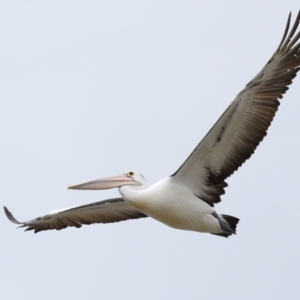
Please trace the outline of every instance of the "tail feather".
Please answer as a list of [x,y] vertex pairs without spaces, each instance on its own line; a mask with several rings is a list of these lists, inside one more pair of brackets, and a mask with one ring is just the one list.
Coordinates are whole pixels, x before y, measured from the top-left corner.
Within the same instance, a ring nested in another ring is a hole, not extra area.
[[228,222],[231,228],[235,231],[236,231],[236,228],[239,221],[239,219],[235,217],[228,215],[222,215],[224,214],[220,215]]
[[221,236],[227,238],[231,235],[233,234],[231,233],[212,233],[210,234]]
[[[236,228],[239,221],[239,219],[235,217],[228,215],[221,215],[224,220],[229,224],[225,226],[227,227],[227,229],[231,229],[232,232],[228,232],[216,233],[212,233],[212,234],[228,238],[230,235],[235,234],[236,234]],[[220,223],[221,227],[226,230],[226,228],[222,227],[226,224],[221,225],[223,224]],[[220,222],[220,219],[218,217],[219,221]]]

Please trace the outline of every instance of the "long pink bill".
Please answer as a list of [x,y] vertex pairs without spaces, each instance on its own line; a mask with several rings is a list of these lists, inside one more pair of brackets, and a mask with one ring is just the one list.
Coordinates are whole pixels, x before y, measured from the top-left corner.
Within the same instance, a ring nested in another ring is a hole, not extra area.
[[140,185],[136,182],[130,177],[124,174],[120,174],[120,175],[115,176],[96,180],[68,187],[68,189],[85,190],[98,190],[109,189],[123,186],[124,185]]

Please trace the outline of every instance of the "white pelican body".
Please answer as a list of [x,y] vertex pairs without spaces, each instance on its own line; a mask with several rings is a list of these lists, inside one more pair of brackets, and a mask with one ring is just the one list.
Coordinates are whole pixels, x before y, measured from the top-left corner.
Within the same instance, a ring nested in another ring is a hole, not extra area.
[[203,201],[201,201],[185,186],[178,184],[172,180],[172,177],[167,177],[149,187],[135,189],[136,186],[130,186],[126,185],[119,188],[120,193],[125,201],[130,205],[156,220],[176,229],[188,230],[201,232],[220,233],[222,230],[217,219],[213,217],[214,209]]
[[72,186],[71,189],[86,189],[98,190],[118,187],[122,198],[111,199],[67,209],[56,210],[28,222],[18,222],[5,206],[5,212],[10,221],[35,232],[51,229],[59,230],[71,226],[80,227],[85,224],[118,222],[124,220],[148,217],[152,218],[174,228],[215,234],[226,237],[234,234],[239,219],[231,216],[217,214],[214,209],[214,205],[221,201],[221,197],[227,184],[225,180],[235,172],[254,152],[256,148],[265,136],[279,106],[279,100],[288,89],[300,68],[300,33],[297,29],[300,21],[300,11],[290,31],[290,14],[281,42],[271,58],[264,67],[246,86],[235,98],[213,127],[197,146],[188,158],[174,174],[148,187],[143,176],[137,172],[129,171],[120,175]]

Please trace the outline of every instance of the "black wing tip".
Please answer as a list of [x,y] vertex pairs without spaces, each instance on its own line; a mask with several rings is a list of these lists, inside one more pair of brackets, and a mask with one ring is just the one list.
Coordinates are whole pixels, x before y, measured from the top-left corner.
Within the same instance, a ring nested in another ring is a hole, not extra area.
[[22,223],[15,219],[15,218],[12,214],[7,208],[7,207],[4,206],[3,209],[4,207],[4,211],[7,217],[12,223],[20,225],[23,225],[23,223]]

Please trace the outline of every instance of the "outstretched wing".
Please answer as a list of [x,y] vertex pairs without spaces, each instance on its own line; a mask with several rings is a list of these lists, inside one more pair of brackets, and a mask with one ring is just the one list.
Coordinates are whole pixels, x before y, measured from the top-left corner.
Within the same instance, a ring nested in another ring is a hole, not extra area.
[[60,230],[69,227],[75,227],[79,228],[83,225],[88,225],[96,223],[109,223],[147,217],[148,216],[128,204],[121,198],[115,198],[80,206],[52,211],[42,216],[27,222],[21,222],[17,221],[8,209],[4,207],[5,214],[10,221],[21,226],[19,227],[27,227],[25,231],[32,230],[36,233],[40,231],[53,229]]
[[172,179],[186,185],[191,188],[195,195],[212,206],[217,202],[221,201],[220,196],[224,193],[224,189],[227,185],[225,179],[235,172],[254,152],[256,148],[266,135],[268,129],[274,117],[279,105],[279,99],[281,99],[299,70],[300,60],[300,44],[299,42],[300,32],[296,33],[300,19],[300,11],[290,32],[289,30],[291,15],[290,13],[283,37],[277,49],[274,54],[265,66],[247,85],[236,97],[216,123],[204,138],[198,145],[177,172],[172,175]]

